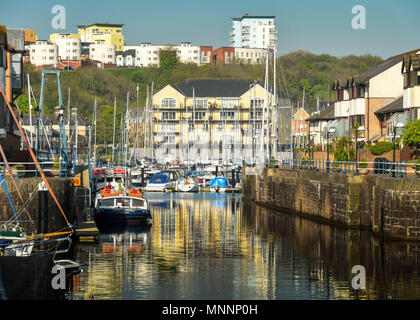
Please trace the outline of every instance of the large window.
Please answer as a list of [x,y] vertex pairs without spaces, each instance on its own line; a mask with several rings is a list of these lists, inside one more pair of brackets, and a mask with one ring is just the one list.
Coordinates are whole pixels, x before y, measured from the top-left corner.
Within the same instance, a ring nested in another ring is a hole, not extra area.
[[195,120],[203,120],[205,117],[205,112],[195,112]]
[[161,108],[176,108],[176,99],[172,98],[163,98],[161,101]]
[[237,106],[238,104],[238,100],[236,99],[223,99],[222,98],[221,103],[222,108],[233,108]]
[[262,98],[255,98],[251,99],[251,106],[252,108],[256,107],[258,108],[263,107],[264,103],[264,99]]
[[176,112],[172,111],[170,112],[162,112],[162,119],[165,120],[176,120]]
[[220,112],[220,119],[223,120],[233,120],[235,117],[235,113],[232,111],[224,111]]
[[197,108],[207,108],[208,104],[208,103],[207,99],[194,99],[194,107]]

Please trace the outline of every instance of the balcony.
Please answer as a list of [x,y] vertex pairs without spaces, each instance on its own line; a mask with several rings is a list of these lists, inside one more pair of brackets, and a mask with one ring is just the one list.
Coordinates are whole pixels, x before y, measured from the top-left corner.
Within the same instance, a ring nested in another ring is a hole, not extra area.
[[349,114],[350,116],[359,115],[364,115],[365,113],[365,99],[363,98],[358,98],[350,100],[349,107]]

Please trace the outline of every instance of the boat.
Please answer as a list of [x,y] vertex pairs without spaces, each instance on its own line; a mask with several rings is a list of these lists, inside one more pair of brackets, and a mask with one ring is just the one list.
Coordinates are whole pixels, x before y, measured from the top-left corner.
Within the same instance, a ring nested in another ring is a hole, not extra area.
[[180,192],[197,192],[199,191],[199,187],[198,183],[195,182],[193,178],[187,178],[179,181],[177,185],[177,189],[176,190]]
[[170,177],[166,174],[156,174],[151,177],[143,191],[151,191],[166,192],[175,189],[176,185],[175,181],[169,178]]
[[225,192],[228,190],[228,186],[229,187],[227,178],[223,177],[224,176],[221,176],[211,179],[210,184],[210,192]]
[[107,187],[100,191],[100,196],[96,198],[95,207],[93,211],[93,217],[99,229],[111,225],[138,225],[150,223],[152,216],[151,212],[149,209],[147,200],[142,195],[138,189],[125,189],[122,191],[118,190],[118,191],[110,187]]

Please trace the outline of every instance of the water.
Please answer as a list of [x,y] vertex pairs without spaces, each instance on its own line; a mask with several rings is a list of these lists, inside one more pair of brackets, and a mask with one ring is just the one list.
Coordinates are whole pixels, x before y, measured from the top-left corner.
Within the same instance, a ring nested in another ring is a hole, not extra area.
[[[132,230],[122,230],[101,234],[99,244],[76,244],[76,261],[89,263],[87,269],[74,278],[74,289],[69,298],[74,299],[192,299],[411,299],[420,298],[420,244],[387,243],[373,238],[369,231],[348,231],[320,224],[289,215],[268,210],[242,201],[241,195],[204,193],[192,194],[169,193],[163,194],[144,194],[150,201],[155,223],[148,229]],[[366,270],[366,290],[354,290],[351,285],[352,274],[351,270],[354,265],[363,265]]]

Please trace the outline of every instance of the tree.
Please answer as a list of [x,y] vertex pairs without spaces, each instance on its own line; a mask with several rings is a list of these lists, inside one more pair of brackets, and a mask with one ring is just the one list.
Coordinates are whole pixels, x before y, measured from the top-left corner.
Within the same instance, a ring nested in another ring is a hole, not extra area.
[[409,124],[405,125],[405,130],[401,138],[404,146],[409,146],[415,153],[417,155],[418,150],[420,147],[420,119],[415,119],[414,121]]

